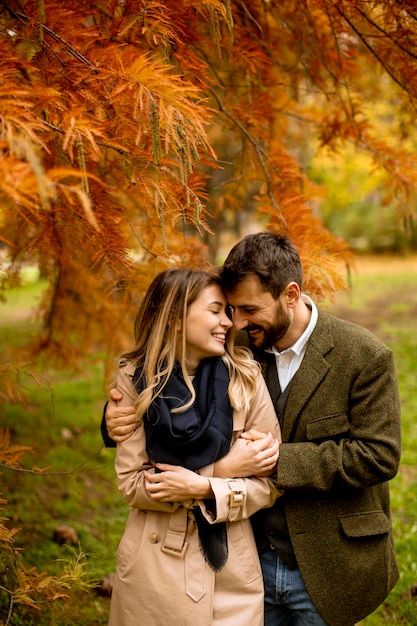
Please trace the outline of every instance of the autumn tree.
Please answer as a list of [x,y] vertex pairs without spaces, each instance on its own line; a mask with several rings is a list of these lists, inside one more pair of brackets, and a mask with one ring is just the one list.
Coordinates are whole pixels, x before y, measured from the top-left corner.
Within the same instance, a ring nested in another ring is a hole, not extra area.
[[336,151],[344,141],[370,153],[374,165],[387,173],[385,193],[395,196],[405,219],[412,217],[416,180],[415,153],[409,146],[378,136],[377,121],[370,125],[369,104],[387,97],[396,101],[399,119],[408,118],[410,135],[415,103],[416,17],[412,2],[317,0],[262,1],[200,0],[157,1],[148,0],[52,2],[0,2],[1,120],[1,239],[7,247],[7,264],[2,275],[5,288],[17,279],[22,262],[36,262],[51,284],[42,304],[43,330],[36,347],[65,362],[81,357],[89,345],[98,347],[109,335],[119,347],[124,331],[125,308],[138,298],[154,272],[170,264],[194,265],[212,261],[206,247],[220,229],[236,227],[240,217],[252,211],[263,226],[289,231],[301,248],[306,268],[307,288],[318,296],[338,285],[332,266],[333,256],[346,257],[346,246],[322,227],[319,211],[321,191],[308,177],[313,140]]

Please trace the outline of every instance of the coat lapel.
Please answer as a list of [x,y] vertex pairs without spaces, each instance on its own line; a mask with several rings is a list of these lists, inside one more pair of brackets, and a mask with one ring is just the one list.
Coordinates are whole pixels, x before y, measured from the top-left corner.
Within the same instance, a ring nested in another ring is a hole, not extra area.
[[329,319],[327,315],[319,311],[319,314],[316,326],[308,342],[305,355],[299,369],[293,378],[291,388],[286,406],[284,422],[282,432],[283,441],[288,442],[294,437],[294,433],[301,411],[328,372],[330,366],[325,357],[328,352],[333,349],[333,341]]

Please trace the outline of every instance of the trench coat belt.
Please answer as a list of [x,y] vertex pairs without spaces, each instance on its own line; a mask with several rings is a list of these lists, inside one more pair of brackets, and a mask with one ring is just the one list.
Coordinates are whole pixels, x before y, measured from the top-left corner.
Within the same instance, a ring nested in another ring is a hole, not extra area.
[[189,517],[191,511],[181,506],[177,511],[171,514],[166,535],[161,548],[162,552],[180,558],[184,558],[185,586],[186,594],[196,602],[206,595],[209,575],[207,572],[207,566],[200,552],[189,554],[187,559],[186,553],[189,543],[185,540],[187,532],[188,522],[194,523]]
[[188,546],[186,539],[188,516],[188,510],[181,506],[177,511],[171,514],[166,535],[161,550],[164,552],[180,558],[183,558]]

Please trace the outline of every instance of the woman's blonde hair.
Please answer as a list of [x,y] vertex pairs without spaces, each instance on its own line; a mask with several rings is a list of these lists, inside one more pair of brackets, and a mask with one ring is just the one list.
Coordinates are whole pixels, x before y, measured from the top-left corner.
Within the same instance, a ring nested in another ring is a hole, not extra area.
[[[155,397],[160,394],[173,370],[175,363],[179,360],[185,381],[190,391],[191,400],[177,411],[185,410],[195,401],[195,391],[190,377],[186,369],[186,336],[185,331],[188,308],[197,298],[202,290],[212,285],[222,286],[218,274],[198,270],[182,269],[165,270],[157,275],[150,285],[139,308],[134,324],[135,346],[133,350],[122,355],[122,361],[133,361],[136,366],[141,368],[145,389],[139,393],[135,406],[139,421],[143,417]],[[251,397],[254,391],[259,368],[248,349],[234,346],[234,333],[232,328],[226,335],[225,354],[222,358],[228,369],[230,378],[229,389],[230,404],[236,409],[249,408]]]

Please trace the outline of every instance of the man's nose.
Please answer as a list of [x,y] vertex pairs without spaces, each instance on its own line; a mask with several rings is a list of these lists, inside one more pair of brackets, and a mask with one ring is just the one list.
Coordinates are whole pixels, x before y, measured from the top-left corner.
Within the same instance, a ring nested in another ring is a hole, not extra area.
[[236,330],[241,330],[245,328],[248,324],[248,322],[244,315],[242,313],[235,309],[233,315],[233,323]]

